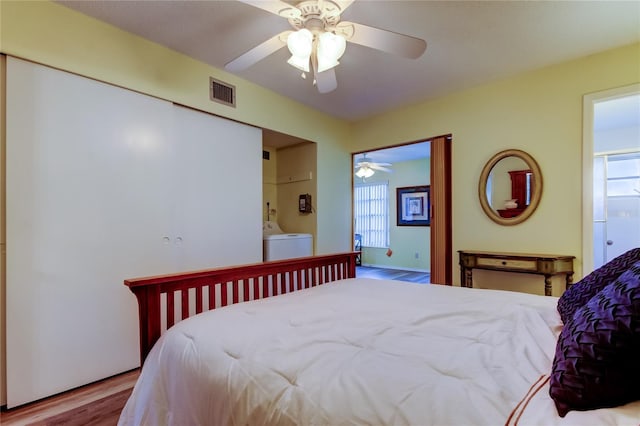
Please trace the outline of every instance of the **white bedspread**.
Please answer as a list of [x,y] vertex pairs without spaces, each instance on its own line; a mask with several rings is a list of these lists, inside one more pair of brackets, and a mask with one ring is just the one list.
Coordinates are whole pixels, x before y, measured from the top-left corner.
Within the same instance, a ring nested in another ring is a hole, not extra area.
[[[119,425],[285,425],[289,424],[320,425],[364,424],[383,425],[504,425],[512,411],[540,376],[550,372],[557,336],[562,326],[556,310],[557,298],[510,292],[415,284],[367,279],[354,279],[327,284],[311,289],[207,312],[178,323],[162,336],[148,357],[138,382],[120,418]],[[528,422],[523,414],[521,424],[562,424],[545,389],[543,406],[547,413],[537,412]],[[614,422],[637,424],[640,407],[626,416],[610,417]],[[608,415],[614,410],[597,410]]]

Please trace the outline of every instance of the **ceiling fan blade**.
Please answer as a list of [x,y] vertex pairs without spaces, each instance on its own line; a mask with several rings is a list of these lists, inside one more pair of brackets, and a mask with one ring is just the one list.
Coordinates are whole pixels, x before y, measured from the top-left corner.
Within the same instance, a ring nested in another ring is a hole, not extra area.
[[372,166],[370,167],[374,170],[378,170],[382,172],[393,173],[393,170],[389,169],[385,167],[376,166]]
[[416,59],[422,55],[426,50],[427,44],[424,40],[406,35],[384,30],[361,24],[343,21],[336,26],[336,33],[344,36],[348,41],[396,55],[406,57],[412,59]]
[[370,168],[376,170],[392,173],[390,172],[394,172],[392,170],[386,167],[382,167],[378,165],[374,164],[372,164],[371,166],[370,164]]
[[241,71],[249,67],[275,52],[287,44],[283,41],[291,31],[285,31],[273,37],[258,45],[231,61],[225,65],[225,70],[232,72]]
[[355,0],[331,0],[340,7],[341,11],[342,12],[350,6],[354,1]]
[[301,11],[297,8],[283,1],[277,0],[237,0],[242,3],[247,4],[266,11],[274,14],[288,19],[293,18],[299,18],[301,15]]
[[352,4],[354,0],[317,0],[318,9],[321,11],[321,16],[326,17],[338,17]]

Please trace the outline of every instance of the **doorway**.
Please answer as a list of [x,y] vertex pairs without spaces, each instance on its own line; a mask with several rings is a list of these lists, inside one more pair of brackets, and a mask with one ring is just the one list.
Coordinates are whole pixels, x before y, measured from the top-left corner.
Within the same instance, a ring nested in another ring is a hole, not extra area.
[[583,209],[583,276],[607,262],[632,248],[640,246],[640,84],[587,95],[584,100],[583,183],[584,190]]
[[[452,285],[451,169],[451,135],[445,135],[423,141],[391,146],[374,150],[352,154],[354,170],[352,175],[354,240],[363,246],[362,264],[428,272],[433,283]],[[361,223],[369,218],[363,216],[361,204],[369,191],[378,199],[381,192],[387,201],[380,203],[386,210],[373,212],[378,216],[372,222],[378,240],[363,234],[369,229]],[[418,213],[418,223],[406,223],[404,216],[399,221],[398,197],[405,197],[407,191],[411,192],[410,199],[424,206]],[[360,167],[364,163],[372,163],[385,169],[376,174],[376,168],[371,172]],[[386,227],[386,235],[379,232],[380,219]]]

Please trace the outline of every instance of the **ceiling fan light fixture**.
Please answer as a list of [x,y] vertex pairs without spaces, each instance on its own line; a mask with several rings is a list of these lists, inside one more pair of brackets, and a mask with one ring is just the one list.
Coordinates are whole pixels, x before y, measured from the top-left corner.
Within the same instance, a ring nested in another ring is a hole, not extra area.
[[361,167],[356,171],[355,175],[360,178],[367,178],[371,177],[374,173],[374,170],[368,167]]
[[313,44],[313,34],[305,28],[303,28],[290,34],[287,39],[287,46],[292,55],[290,59],[287,62],[294,67],[306,72],[309,72],[309,65]]
[[338,65],[338,61],[344,53],[346,48],[346,39],[343,37],[330,32],[323,32],[318,36],[317,56],[318,72],[322,72],[332,68]]

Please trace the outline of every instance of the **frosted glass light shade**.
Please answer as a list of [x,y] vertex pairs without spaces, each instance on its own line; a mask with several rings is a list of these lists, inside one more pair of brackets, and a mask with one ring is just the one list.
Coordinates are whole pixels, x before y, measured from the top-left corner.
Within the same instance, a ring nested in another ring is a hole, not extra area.
[[355,174],[357,177],[362,178],[366,178],[371,177],[374,173],[374,172],[371,168],[367,167],[360,167]]
[[318,39],[317,55],[318,67],[318,72],[322,72],[332,68],[339,64],[338,59],[344,54],[346,47],[346,41],[344,37],[328,32],[323,32]]
[[287,46],[292,55],[290,59],[287,62],[291,65],[305,72],[309,72],[309,64],[313,43],[313,35],[308,29],[302,29],[290,34],[287,39]]

